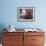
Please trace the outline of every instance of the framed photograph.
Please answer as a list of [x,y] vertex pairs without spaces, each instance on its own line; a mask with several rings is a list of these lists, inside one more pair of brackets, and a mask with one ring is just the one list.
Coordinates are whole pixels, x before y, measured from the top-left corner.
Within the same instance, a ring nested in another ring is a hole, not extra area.
[[35,7],[18,7],[17,10],[17,20],[22,22],[25,21],[23,22],[28,22],[35,21]]

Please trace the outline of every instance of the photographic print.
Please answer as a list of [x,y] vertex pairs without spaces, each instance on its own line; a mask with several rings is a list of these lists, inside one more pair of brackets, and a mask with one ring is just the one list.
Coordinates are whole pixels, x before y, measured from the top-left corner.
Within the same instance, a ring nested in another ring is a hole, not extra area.
[[24,22],[28,21],[27,22],[29,21],[30,22],[35,20],[35,8],[33,7],[18,7],[17,10],[17,20],[19,21],[23,21],[21,22],[26,21]]

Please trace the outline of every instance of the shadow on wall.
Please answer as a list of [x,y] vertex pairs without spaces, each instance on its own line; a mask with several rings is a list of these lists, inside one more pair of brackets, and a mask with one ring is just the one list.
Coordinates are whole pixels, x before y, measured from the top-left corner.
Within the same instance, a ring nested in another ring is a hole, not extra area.
[[4,35],[1,33],[7,31],[3,29],[6,28],[4,24],[0,24],[0,43],[2,43],[2,36]]

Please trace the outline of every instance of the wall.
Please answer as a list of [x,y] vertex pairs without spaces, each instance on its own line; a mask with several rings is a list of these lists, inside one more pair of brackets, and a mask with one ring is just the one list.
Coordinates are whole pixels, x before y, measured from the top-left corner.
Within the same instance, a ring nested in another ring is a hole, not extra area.
[[[12,24],[17,28],[23,28],[36,27],[40,27],[38,26],[46,28],[46,8],[45,3],[46,5],[46,0],[42,1],[44,0],[34,0],[36,1],[32,0],[1,0],[1,11],[0,20],[0,24],[3,24],[7,26],[7,25]],[[17,19],[17,7],[35,7],[35,22],[18,22]]]

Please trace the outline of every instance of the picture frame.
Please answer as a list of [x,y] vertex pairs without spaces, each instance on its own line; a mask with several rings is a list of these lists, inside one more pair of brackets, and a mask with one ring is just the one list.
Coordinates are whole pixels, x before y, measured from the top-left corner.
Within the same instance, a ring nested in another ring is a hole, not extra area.
[[35,7],[18,7],[17,10],[17,21],[24,22],[34,22],[35,20]]

